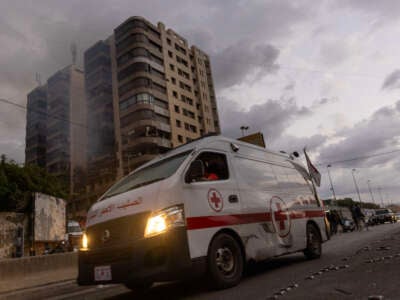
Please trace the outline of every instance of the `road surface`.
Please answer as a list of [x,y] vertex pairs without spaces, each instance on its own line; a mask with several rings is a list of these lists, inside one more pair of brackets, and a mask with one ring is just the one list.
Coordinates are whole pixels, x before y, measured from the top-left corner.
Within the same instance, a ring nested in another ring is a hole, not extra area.
[[[400,288],[397,288],[400,271],[400,223],[375,226],[366,231],[339,234],[323,245],[323,255],[321,259],[309,261],[300,253],[274,259],[251,267],[238,286],[227,290],[215,291],[209,290],[202,279],[186,283],[178,282],[159,284],[152,288],[143,298],[148,299],[272,299],[366,299],[372,295],[383,295],[385,299],[400,299]],[[11,299],[107,299],[112,300],[137,298],[131,291],[121,285],[79,287],[72,281],[68,281],[4,294],[0,294],[0,298]]]

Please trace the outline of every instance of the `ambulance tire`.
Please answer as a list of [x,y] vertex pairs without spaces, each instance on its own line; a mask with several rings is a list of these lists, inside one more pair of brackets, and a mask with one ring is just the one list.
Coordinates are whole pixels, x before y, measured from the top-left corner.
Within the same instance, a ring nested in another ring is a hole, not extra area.
[[242,250],[239,244],[234,237],[225,233],[221,233],[214,238],[209,248],[207,260],[209,282],[212,288],[219,289],[223,289],[235,286],[240,282],[243,272],[244,266],[244,262]]
[[322,241],[320,233],[318,229],[315,224],[309,223],[308,222],[306,231],[307,239],[307,247],[303,252],[306,258],[311,260],[312,259],[316,259],[321,257],[322,249]]
[[152,287],[153,283],[154,282],[146,282],[142,283],[132,282],[125,282],[124,285],[129,289],[136,295],[142,295],[146,293]]

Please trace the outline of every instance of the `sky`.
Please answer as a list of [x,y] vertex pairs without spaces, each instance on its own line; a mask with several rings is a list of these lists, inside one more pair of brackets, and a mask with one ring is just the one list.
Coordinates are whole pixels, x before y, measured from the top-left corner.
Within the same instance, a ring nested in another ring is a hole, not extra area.
[[[305,146],[322,174],[322,184],[318,191],[323,198],[332,197],[327,173],[328,165],[337,197],[352,197],[357,199],[352,172],[360,189],[362,201],[372,201],[367,184],[369,179],[374,200],[379,202],[400,202],[400,55],[400,1],[394,0],[333,1],[293,0],[236,1],[226,0],[185,1],[91,0],[80,1],[38,0],[2,0],[0,4],[0,69],[0,97],[26,106],[26,94],[36,86],[35,73],[39,74],[43,82],[56,71],[71,63],[71,42],[78,45],[78,64],[82,65],[83,52],[97,41],[108,37],[115,27],[131,16],[142,16],[155,24],[160,21],[176,31],[210,55],[223,135],[237,138],[241,135],[240,126],[249,126],[247,133],[263,132],[268,149],[290,151],[301,151]],[[0,102],[0,152],[19,162],[24,162],[26,113],[23,109]]]

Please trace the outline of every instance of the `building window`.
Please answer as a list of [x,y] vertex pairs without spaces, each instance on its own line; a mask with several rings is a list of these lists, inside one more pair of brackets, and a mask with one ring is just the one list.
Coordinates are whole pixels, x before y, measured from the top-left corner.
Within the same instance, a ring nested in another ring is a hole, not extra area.
[[175,91],[173,91],[173,96],[176,98],[178,98],[178,93]]
[[147,93],[140,93],[120,102],[119,105],[120,111],[126,110],[127,109],[133,105],[138,104],[153,104],[154,102],[154,97],[151,95]]
[[186,50],[182,47],[177,44],[175,44],[175,49],[185,55],[186,55]]
[[180,120],[176,120],[176,126],[180,128],[181,126],[181,121]]
[[173,53],[170,51],[168,51],[168,56],[171,58],[173,58]]
[[183,137],[180,135],[178,135],[178,141],[182,143],[183,141]]
[[173,84],[176,84],[176,79],[173,77],[171,77],[171,80]]
[[190,131],[196,133],[197,133],[197,129],[196,126],[192,125],[190,125]]
[[174,71],[175,69],[174,65],[173,64],[169,64],[170,70]]
[[171,41],[168,37],[167,39],[167,44],[170,45],[171,45]]
[[174,109],[176,113],[180,113],[180,111],[179,106],[176,105],[175,104]]

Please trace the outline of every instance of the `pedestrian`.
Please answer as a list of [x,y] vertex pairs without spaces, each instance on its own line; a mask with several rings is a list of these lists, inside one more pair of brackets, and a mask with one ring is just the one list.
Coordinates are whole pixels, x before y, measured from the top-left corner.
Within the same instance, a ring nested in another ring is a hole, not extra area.
[[350,209],[351,211],[352,218],[354,222],[356,229],[357,230],[361,229],[360,228],[359,222],[358,215],[356,211],[356,205],[353,204]]
[[357,205],[356,203],[355,208],[355,213],[358,223],[358,229],[361,230],[361,220],[363,223],[363,227],[366,227],[368,231],[368,226],[366,224],[365,220],[365,216],[361,210],[361,209],[358,203]]
[[340,224],[340,217],[337,211],[335,210],[332,211],[333,228],[333,233],[336,234],[337,232],[338,225]]

